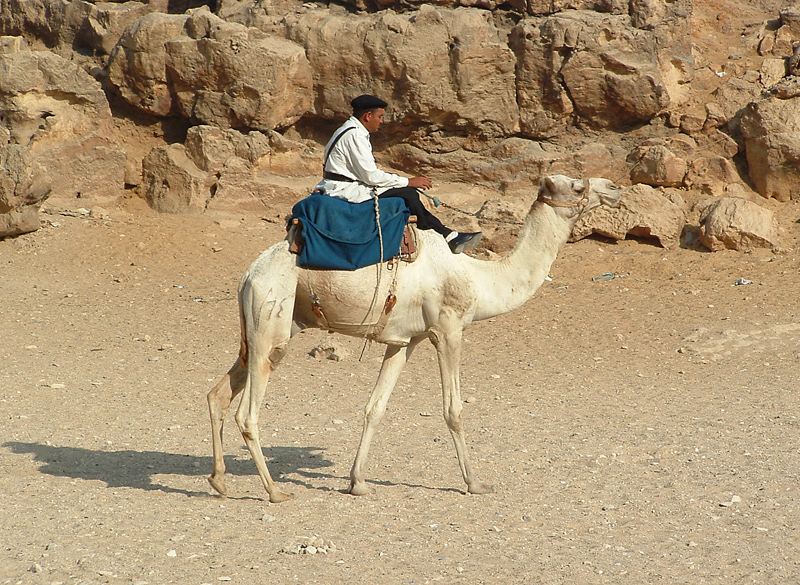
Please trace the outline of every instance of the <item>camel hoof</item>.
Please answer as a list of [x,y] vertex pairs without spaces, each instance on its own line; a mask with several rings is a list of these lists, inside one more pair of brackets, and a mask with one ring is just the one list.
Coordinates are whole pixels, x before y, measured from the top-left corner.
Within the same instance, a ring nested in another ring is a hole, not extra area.
[[213,489],[223,496],[227,496],[227,490],[225,481],[224,477],[216,478],[213,474],[207,478],[209,483]]
[[280,491],[277,490],[270,494],[269,501],[276,504],[284,502],[290,500],[294,498],[294,494]]
[[348,492],[352,495],[357,496],[364,496],[375,492],[373,489],[368,487],[364,481],[356,483],[357,482],[351,482]]
[[495,492],[494,486],[483,482],[475,482],[468,486],[468,493],[473,494],[489,494]]

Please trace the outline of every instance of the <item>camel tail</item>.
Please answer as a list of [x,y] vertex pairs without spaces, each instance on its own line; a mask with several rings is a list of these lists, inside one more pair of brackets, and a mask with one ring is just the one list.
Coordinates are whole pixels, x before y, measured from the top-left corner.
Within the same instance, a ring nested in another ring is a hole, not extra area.
[[238,289],[238,300],[240,329],[240,338],[239,361],[242,366],[246,366],[248,361],[248,347],[246,333],[246,320],[244,312],[243,293],[243,285],[250,271],[246,271],[241,280]]

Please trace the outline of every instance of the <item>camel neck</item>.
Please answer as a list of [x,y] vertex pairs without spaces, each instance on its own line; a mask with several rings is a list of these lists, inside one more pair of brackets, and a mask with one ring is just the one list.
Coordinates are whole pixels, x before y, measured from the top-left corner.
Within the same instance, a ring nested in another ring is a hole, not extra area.
[[514,310],[531,298],[545,280],[556,257],[567,241],[574,222],[567,220],[549,206],[542,203],[534,203],[534,207],[526,218],[514,248],[506,257],[499,261],[482,264],[481,268],[486,272],[480,280],[485,284],[480,293],[480,298],[474,319],[478,320],[497,316]]

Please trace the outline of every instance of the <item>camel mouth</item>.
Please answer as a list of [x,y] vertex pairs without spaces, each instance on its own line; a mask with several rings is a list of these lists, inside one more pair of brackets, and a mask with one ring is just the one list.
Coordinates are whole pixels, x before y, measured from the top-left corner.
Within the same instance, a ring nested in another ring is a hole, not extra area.
[[621,196],[622,192],[621,188],[608,179],[589,179],[589,185],[591,190],[597,195],[599,202],[603,205],[614,208],[620,207],[621,201]]
[[608,194],[600,194],[599,198],[602,204],[609,207],[616,208],[620,207],[621,203],[621,194],[618,190],[618,192],[612,195]]

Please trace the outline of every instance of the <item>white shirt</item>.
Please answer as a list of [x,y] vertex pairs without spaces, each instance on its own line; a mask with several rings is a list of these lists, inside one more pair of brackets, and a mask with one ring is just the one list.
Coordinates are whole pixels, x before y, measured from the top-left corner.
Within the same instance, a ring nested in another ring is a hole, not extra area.
[[[359,203],[371,199],[373,187],[379,195],[391,188],[408,186],[408,179],[396,174],[385,172],[377,168],[372,149],[369,132],[357,118],[351,116],[333,135],[325,147],[325,155],[327,159],[324,170],[354,179],[354,182],[340,181],[324,179],[317,185],[316,189],[323,189],[327,195],[343,199],[353,203]],[[345,133],[334,146],[333,150],[329,153],[331,145],[337,137],[349,128],[354,128]]]

